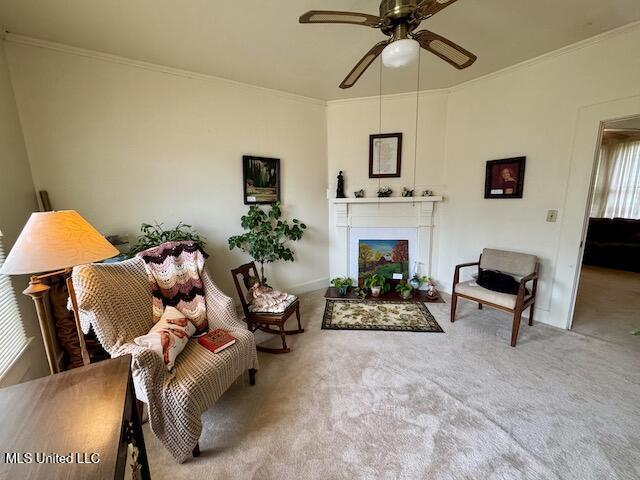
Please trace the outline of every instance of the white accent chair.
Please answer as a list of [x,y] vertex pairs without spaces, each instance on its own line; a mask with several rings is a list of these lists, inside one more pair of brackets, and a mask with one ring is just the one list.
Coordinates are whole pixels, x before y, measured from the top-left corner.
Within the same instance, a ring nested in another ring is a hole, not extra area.
[[[479,310],[485,305],[513,314],[513,321],[511,341],[511,347],[516,346],[522,313],[525,309],[530,308],[529,325],[533,325],[534,309],[538,279],[539,263],[537,257],[533,255],[501,250],[489,249],[484,249],[478,262],[460,264],[455,267],[451,301],[451,322],[455,322],[455,317],[458,297],[477,302]],[[473,280],[460,282],[460,268],[478,266],[478,272],[482,269],[493,270],[512,275],[519,280],[519,289],[517,295],[502,293],[487,289],[479,285]],[[526,284],[532,282],[531,290],[528,294]]]

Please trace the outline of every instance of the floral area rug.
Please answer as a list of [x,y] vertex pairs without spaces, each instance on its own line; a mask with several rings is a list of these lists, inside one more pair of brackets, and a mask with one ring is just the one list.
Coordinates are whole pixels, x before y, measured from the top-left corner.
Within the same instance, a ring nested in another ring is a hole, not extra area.
[[444,332],[426,306],[420,302],[380,301],[374,300],[337,300],[327,299],[322,325],[322,329],[347,330],[409,331],[414,332]]

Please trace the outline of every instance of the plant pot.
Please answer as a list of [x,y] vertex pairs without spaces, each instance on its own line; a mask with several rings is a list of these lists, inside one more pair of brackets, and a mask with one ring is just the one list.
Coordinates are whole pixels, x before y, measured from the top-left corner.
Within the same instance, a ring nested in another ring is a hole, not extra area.
[[413,289],[419,289],[420,285],[420,281],[415,279],[411,279],[409,282]]
[[410,290],[405,290],[407,291],[402,291],[400,294],[401,297],[406,300],[406,299],[410,298],[410,297],[412,293]]
[[347,295],[348,289],[349,288],[346,284],[345,286],[340,286],[338,289],[338,291],[339,295],[343,297]]
[[378,297],[380,296],[382,287],[378,286],[372,286],[371,289],[371,293],[373,297]]

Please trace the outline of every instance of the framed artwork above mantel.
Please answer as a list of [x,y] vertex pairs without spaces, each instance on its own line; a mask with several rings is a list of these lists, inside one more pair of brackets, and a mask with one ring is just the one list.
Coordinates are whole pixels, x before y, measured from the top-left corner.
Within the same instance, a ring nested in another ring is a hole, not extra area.
[[376,134],[370,135],[369,148],[369,178],[392,178],[401,176],[402,133],[391,133],[387,134]]

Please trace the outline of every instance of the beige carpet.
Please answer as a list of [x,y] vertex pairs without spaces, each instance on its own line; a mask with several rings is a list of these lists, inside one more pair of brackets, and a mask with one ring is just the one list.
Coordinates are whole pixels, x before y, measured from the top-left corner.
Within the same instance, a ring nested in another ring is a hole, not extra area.
[[581,272],[572,329],[577,332],[630,347],[640,346],[640,338],[631,336],[629,332],[640,327],[640,273],[629,272],[618,270],[584,265]]
[[261,354],[256,387],[249,387],[246,380],[237,382],[204,417],[205,426],[201,440],[202,456],[178,466],[146,427],[145,432],[153,479],[538,479],[639,479],[640,473],[640,350],[625,348],[601,340],[540,325],[522,327],[517,349],[509,348],[510,322],[507,315],[460,301],[458,320],[452,325],[448,320],[448,304],[432,304],[428,306],[446,333],[422,333],[320,330],[324,302],[321,291],[302,297],[303,319],[308,332],[292,338],[293,353],[278,356]]

